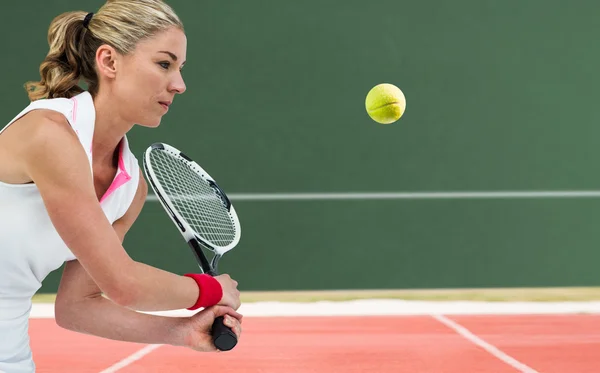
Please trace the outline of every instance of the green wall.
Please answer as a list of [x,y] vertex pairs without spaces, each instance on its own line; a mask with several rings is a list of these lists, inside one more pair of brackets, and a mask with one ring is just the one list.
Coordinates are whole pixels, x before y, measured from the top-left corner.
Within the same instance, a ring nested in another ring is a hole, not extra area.
[[[205,167],[228,193],[294,193],[597,190],[600,183],[597,161],[600,157],[600,111],[595,109],[600,81],[596,19],[600,6],[596,1],[515,0],[395,1],[186,1],[169,2],[184,20],[188,37],[188,56],[184,76],[189,90],[176,101],[158,129],[135,128],[129,138],[138,157],[151,142],[164,141],[182,149]],[[241,245],[223,258],[221,268],[240,281],[242,290],[599,285],[600,199],[505,199],[411,200],[235,201],[243,228]],[[70,9],[97,10],[102,1],[47,1],[34,12],[28,2],[5,3],[0,13],[3,59],[0,117],[6,123],[28,103],[21,84],[38,76],[38,67],[47,50],[46,31],[53,16]],[[196,270],[192,255],[157,202],[149,202],[126,240],[126,249],[138,260],[180,273]],[[398,85],[407,96],[407,113],[398,123],[385,126],[370,121],[364,109],[364,98],[371,87],[383,81]],[[55,291],[60,272],[50,275],[41,291]]]

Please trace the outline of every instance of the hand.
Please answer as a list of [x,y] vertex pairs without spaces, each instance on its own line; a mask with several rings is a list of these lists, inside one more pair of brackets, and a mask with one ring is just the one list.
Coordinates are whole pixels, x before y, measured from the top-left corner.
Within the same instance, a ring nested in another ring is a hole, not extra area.
[[200,352],[207,352],[218,351],[214,345],[211,333],[211,329],[215,319],[220,316],[224,316],[224,322],[236,335],[239,341],[241,334],[241,327],[242,315],[238,313],[230,307],[217,305],[207,308],[200,312],[188,318],[182,319],[182,323],[179,330],[184,346]]
[[237,288],[238,282],[234,280],[227,274],[223,274],[218,276],[215,276],[215,278],[221,285],[223,291],[223,295],[221,300],[219,301],[218,305],[228,306],[236,310],[240,307],[241,303],[240,297],[240,293]]

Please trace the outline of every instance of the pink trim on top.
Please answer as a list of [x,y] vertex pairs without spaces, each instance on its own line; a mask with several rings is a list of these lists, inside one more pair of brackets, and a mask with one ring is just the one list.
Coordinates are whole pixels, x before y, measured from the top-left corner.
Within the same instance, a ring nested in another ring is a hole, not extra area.
[[72,114],[72,117],[73,125],[76,123],[77,113],[78,102],[76,98],[77,97],[72,97],[71,99],[74,103]]
[[131,180],[131,176],[127,172],[125,168],[124,160],[123,155],[125,145],[123,139],[120,144],[119,157],[118,166],[119,170],[117,175],[106,192],[101,199],[100,202],[101,203],[111,195],[115,191],[124,184],[130,180]]
[[[76,97],[71,97],[73,98],[69,99],[73,101],[72,118],[73,125],[72,125],[77,135],[79,136],[79,131],[75,128],[77,116],[78,106],[78,101]],[[92,143],[89,150],[90,154],[92,153]]]

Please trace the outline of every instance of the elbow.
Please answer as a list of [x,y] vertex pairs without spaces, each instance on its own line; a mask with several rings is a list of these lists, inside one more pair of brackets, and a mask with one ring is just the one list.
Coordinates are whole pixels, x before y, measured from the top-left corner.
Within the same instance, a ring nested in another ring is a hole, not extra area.
[[62,328],[67,330],[76,331],[77,319],[78,315],[81,315],[79,304],[75,302],[70,302],[64,301],[57,297],[54,307],[54,318],[57,325]]
[[127,266],[121,266],[118,270],[114,269],[109,273],[105,273],[102,280],[99,281],[98,284],[104,296],[117,305],[128,308],[135,309],[142,299],[143,294],[141,290],[140,276],[137,274],[135,262],[131,261]]
[[132,309],[137,309],[141,301],[140,285],[135,280],[129,276],[121,276],[121,278],[104,291],[105,296],[113,302],[120,306]]
[[136,309],[136,307],[139,303],[140,299],[135,290],[135,286],[128,287],[130,286],[120,285],[122,286],[117,286],[110,290],[105,293],[106,297],[112,301],[120,306],[132,309]]
[[56,298],[54,305],[54,318],[57,325],[61,328],[77,332],[80,331],[85,322],[86,317],[89,313],[90,308],[94,307],[98,299],[102,297],[102,293],[98,293],[82,296],[75,296],[71,295],[67,297],[59,293]]
[[71,330],[73,329],[73,327],[70,320],[71,319],[68,314],[61,309],[55,305],[55,321],[58,326],[64,329]]

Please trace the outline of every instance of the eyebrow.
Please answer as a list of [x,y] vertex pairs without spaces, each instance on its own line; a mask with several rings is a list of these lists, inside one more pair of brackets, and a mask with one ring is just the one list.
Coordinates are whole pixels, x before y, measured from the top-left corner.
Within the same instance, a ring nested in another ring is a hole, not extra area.
[[[179,60],[178,59],[178,58],[174,53],[167,51],[159,51],[159,53],[164,53],[168,55],[175,61]],[[185,63],[185,60],[182,64],[182,67]]]

